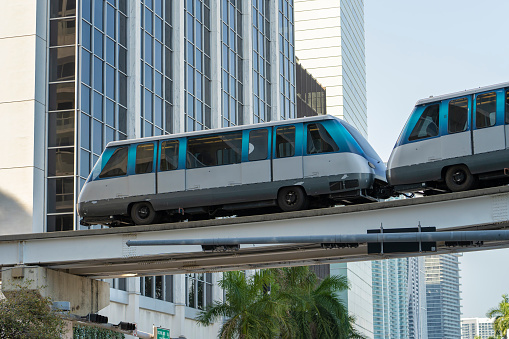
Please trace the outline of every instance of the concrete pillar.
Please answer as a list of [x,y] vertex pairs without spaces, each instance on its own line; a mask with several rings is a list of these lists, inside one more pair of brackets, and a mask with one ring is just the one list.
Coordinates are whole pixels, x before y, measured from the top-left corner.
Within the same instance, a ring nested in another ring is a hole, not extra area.
[[177,319],[174,324],[174,327],[171,332],[172,336],[176,337],[181,336],[185,336],[185,318],[186,298],[187,294],[186,292],[185,275],[184,274],[180,275],[173,275],[174,283],[174,293],[175,315],[175,319]]
[[17,290],[22,286],[32,290],[37,290],[42,297],[48,297],[55,301],[69,301],[71,305],[70,313],[85,317],[89,313],[96,313],[100,310],[109,305],[110,299],[109,290],[109,284],[104,282],[48,269],[41,267],[31,267],[19,266],[14,268],[6,270],[2,272],[2,293],[8,298],[16,293]]
[[141,120],[140,118],[141,112],[140,108],[142,104],[141,99],[141,86],[140,88],[141,78],[140,62],[141,56],[141,30],[139,29],[141,26],[141,8],[139,4],[129,2],[128,10],[129,14],[128,19],[128,63],[128,93],[130,93],[127,98],[128,102],[127,108],[132,111],[127,113],[127,128],[128,138],[137,138],[141,137]]
[[126,321],[133,323],[139,323],[140,293],[141,288],[140,283],[140,277],[135,277],[133,278],[127,278],[127,284],[128,302],[126,312]]
[[254,124],[253,105],[253,44],[252,7],[251,1],[244,1],[242,4],[242,26],[243,24],[242,33],[243,37],[242,41],[243,43],[242,50],[243,52],[242,59],[243,79],[241,79],[243,84],[243,124]]

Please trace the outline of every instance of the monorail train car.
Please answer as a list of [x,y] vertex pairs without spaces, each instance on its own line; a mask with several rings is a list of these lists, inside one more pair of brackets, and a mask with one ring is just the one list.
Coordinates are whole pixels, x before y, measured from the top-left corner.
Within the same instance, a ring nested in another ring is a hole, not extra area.
[[385,165],[363,136],[349,124],[331,115],[289,120],[123,141],[110,142],[97,162],[81,191],[78,201],[78,212],[84,225],[101,224],[110,225],[155,223],[159,220],[174,221],[195,216],[213,216],[231,215],[254,208],[277,207],[286,212],[307,208],[310,199],[329,206],[335,203],[351,203],[375,199],[380,187],[386,185]]
[[509,82],[500,84],[419,100],[409,118],[392,152],[388,163],[387,177],[390,184],[399,192],[422,191],[431,193],[437,190],[448,191],[461,191],[475,188],[478,183],[495,182],[507,182],[509,169]]

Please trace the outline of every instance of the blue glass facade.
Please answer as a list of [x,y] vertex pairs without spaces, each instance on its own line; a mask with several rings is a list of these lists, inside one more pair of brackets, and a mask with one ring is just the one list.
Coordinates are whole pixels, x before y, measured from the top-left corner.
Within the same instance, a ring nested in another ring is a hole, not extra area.
[[184,53],[185,81],[185,101],[184,105],[185,125],[185,131],[193,131],[200,130],[211,127],[211,65],[210,24],[211,20],[210,13],[210,1],[186,0],[184,4],[184,39],[185,49]]
[[222,42],[221,49],[221,67],[222,71],[221,84],[222,91],[221,106],[222,127],[238,125],[243,124],[243,88],[242,49],[243,43],[242,39],[243,29],[242,15],[241,11],[242,5],[242,0],[221,0],[221,38]]
[[154,0],[146,0],[140,3],[141,31],[140,47],[141,53],[140,67],[141,81],[140,85],[141,97],[140,104],[141,136],[145,137],[161,135],[173,132],[172,106],[173,102],[172,85],[173,87],[172,64],[173,51],[172,42],[172,1]]
[[279,11],[278,15],[279,27],[279,63],[280,79],[279,83],[280,87],[280,109],[279,111],[281,119],[291,119],[296,118],[295,103],[295,52],[294,31],[293,12],[294,14],[293,4],[293,0],[279,0]]
[[270,49],[270,18],[269,1],[257,0],[252,0],[252,45],[253,81],[252,85],[253,91],[253,119],[254,123],[265,122],[271,120],[271,84],[274,80],[270,80]]

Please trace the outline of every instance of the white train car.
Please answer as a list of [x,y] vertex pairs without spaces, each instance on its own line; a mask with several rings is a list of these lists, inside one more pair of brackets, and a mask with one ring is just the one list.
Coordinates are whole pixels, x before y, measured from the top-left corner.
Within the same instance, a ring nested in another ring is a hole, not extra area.
[[387,167],[387,177],[390,184],[399,192],[426,190],[430,189],[435,190],[461,191],[474,188],[480,183],[491,181],[497,183],[506,182],[509,165],[509,82],[500,84],[419,100],[407,122],[391,154]]
[[161,220],[168,221],[235,214],[254,209],[278,207],[285,212],[306,208],[310,201],[318,205],[375,201],[386,182],[385,173],[386,167],[377,154],[357,130],[345,122],[332,116],[320,116],[298,119],[138,139],[112,142],[108,144],[82,189],[78,201],[78,211],[83,225],[102,224],[110,225],[131,224],[150,224]]

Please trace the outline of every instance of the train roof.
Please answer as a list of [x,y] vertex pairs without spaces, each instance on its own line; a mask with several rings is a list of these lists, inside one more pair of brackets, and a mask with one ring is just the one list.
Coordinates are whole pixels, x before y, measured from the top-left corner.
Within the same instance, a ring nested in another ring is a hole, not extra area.
[[180,138],[185,137],[205,135],[219,133],[240,131],[248,129],[268,127],[277,126],[282,124],[299,123],[312,121],[335,120],[342,120],[331,115],[318,115],[320,116],[306,117],[293,119],[273,121],[269,122],[237,126],[197,131],[149,137],[140,138],[109,142],[106,147],[112,147],[122,145],[126,145],[141,142],[145,142],[163,140]]
[[501,88],[509,87],[509,82],[506,82],[493,85],[481,87],[476,88],[452,93],[443,95],[435,96],[431,96],[428,98],[422,99],[417,101],[416,106],[429,103],[453,98],[477,93],[484,92]]

